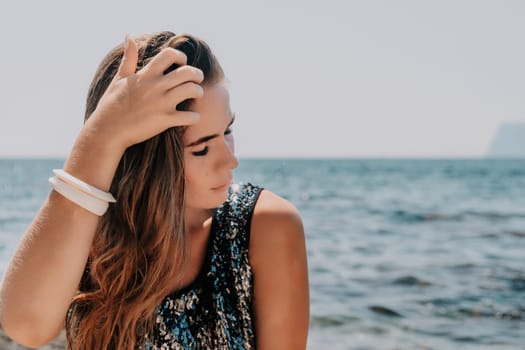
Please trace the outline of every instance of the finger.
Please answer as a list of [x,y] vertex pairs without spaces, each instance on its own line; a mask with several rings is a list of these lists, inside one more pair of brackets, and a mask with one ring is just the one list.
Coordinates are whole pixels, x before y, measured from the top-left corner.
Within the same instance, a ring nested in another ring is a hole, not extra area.
[[166,128],[187,125],[191,125],[197,123],[200,119],[200,114],[196,112],[186,111],[176,111],[173,113],[168,115],[165,120],[166,122]]
[[138,56],[137,47],[135,41],[127,34],[124,43],[124,51],[122,59],[115,77],[116,79],[120,79],[127,76],[135,73],[137,65],[138,60]]
[[168,107],[170,110],[172,105],[175,110],[175,106],[188,99],[193,99],[202,97],[204,95],[204,91],[202,87],[195,83],[191,82],[187,82],[173,89],[172,89],[167,92],[167,97],[166,101],[169,101],[170,105]]
[[185,65],[178,68],[174,71],[166,75],[162,83],[166,90],[172,89],[186,82],[190,81],[198,84],[202,83],[204,79],[203,71],[193,66]]
[[153,58],[146,66],[143,70],[144,74],[162,75],[165,70],[173,64],[175,63],[181,66],[186,65],[187,59],[186,55],[181,51],[169,47],[162,50],[155,56]]

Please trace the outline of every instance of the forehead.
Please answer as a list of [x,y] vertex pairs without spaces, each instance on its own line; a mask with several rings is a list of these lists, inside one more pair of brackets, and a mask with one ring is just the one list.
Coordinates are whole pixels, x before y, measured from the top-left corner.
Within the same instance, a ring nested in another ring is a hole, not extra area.
[[229,93],[223,82],[209,86],[207,85],[203,86],[204,94],[202,97],[194,100],[191,105],[190,110],[200,114],[200,121],[187,127],[183,137],[185,143],[191,142],[201,137],[217,133],[222,133],[232,117],[229,100]]

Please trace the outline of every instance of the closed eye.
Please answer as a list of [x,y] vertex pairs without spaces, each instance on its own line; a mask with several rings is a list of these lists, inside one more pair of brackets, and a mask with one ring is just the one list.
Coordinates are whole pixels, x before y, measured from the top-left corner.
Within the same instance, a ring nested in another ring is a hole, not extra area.
[[[233,113],[232,118],[227,128],[224,133],[225,136],[231,135],[233,131],[232,129],[232,125],[235,119],[235,113],[234,115]],[[206,145],[205,148],[199,151],[192,152],[193,155],[198,156],[204,156],[208,153],[209,149],[209,146]],[[209,138],[211,139],[215,137],[217,136],[215,135]],[[210,140],[205,140],[208,141]]]
[[203,156],[207,154],[209,149],[208,145],[207,147],[206,145],[204,149],[200,151],[192,152],[193,155],[198,156]]

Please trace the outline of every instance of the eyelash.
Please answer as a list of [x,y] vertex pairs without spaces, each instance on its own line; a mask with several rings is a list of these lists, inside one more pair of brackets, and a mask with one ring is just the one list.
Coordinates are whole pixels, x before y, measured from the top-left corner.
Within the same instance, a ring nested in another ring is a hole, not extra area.
[[[208,145],[207,147],[206,145],[204,149],[200,151],[193,152],[191,153],[195,156],[204,156],[208,153],[209,149]],[[232,133],[232,129],[230,128],[228,128],[224,133],[224,135],[230,135]]]
[[193,152],[191,153],[195,156],[203,156],[207,154],[208,152],[208,148],[209,150],[208,146],[204,146],[206,147],[204,149],[200,151]]

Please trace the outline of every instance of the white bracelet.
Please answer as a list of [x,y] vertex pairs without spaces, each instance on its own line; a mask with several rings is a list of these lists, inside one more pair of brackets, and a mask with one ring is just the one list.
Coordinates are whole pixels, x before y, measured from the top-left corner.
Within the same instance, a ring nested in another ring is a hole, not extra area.
[[101,200],[107,202],[116,202],[116,200],[111,193],[103,191],[86,183],[79,179],[66,172],[62,169],[53,169],[53,173],[60,179],[64,182],[93,197]]
[[108,206],[108,202],[94,197],[63,181],[56,176],[54,177],[50,177],[48,180],[53,189],[62,195],[66,198],[80,206],[85,209],[93,213],[98,216],[102,216],[107,210]]

